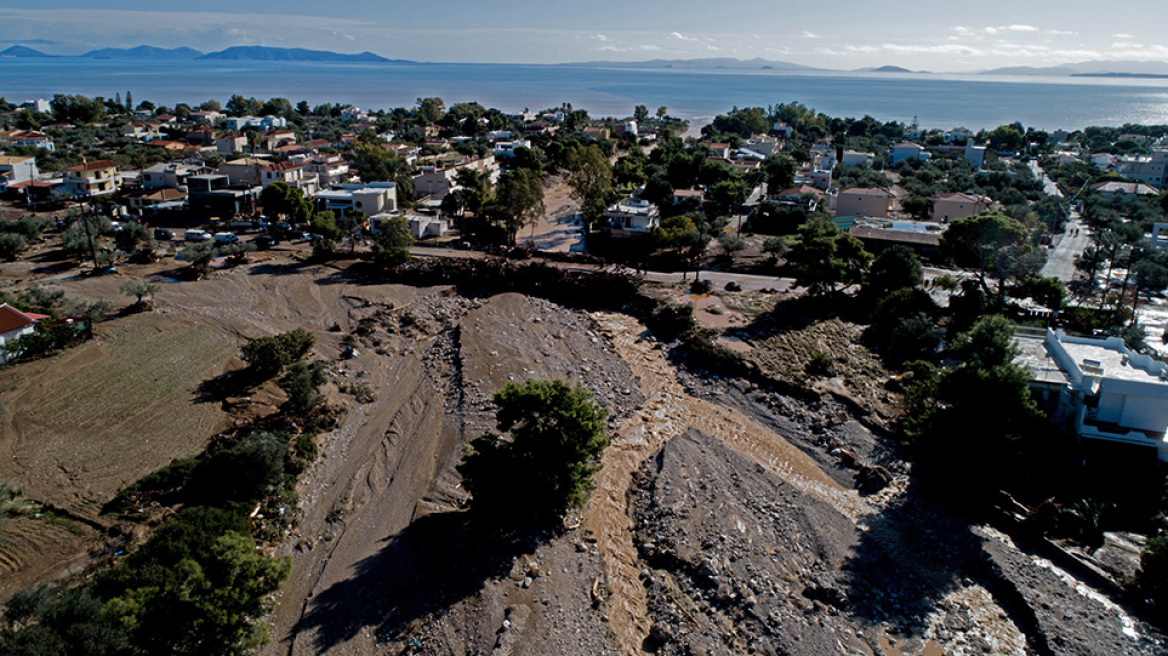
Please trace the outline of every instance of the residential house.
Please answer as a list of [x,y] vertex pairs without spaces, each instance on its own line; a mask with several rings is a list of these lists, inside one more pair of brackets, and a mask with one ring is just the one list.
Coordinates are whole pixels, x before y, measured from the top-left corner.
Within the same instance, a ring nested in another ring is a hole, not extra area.
[[314,197],[319,207],[324,210],[335,211],[341,218],[354,211],[361,211],[367,216],[397,211],[397,191],[395,182],[376,181],[362,184],[339,184],[330,189],[319,191]]
[[874,160],[874,154],[852,150],[844,150],[840,162],[845,166],[853,167],[864,166],[871,166]]
[[267,160],[251,157],[244,157],[221,163],[218,168],[218,172],[229,177],[231,186],[246,186],[255,187],[263,185],[260,170],[270,164]]
[[497,180],[499,173],[499,167],[493,154],[482,158],[474,159],[460,159],[456,163],[433,166],[423,166],[420,174],[413,177],[416,195],[419,199],[428,197],[434,200],[440,200],[456,186],[455,179],[459,170],[466,169],[471,169],[487,174],[493,183]]
[[518,112],[511,115],[511,118],[517,122],[522,123],[526,123],[534,121],[537,117],[536,113],[525,108],[522,112]]
[[185,206],[188,195],[187,190],[168,187],[154,189],[147,189],[129,196],[129,206],[140,211],[158,211],[168,209],[176,209]]
[[223,113],[214,111],[202,110],[197,110],[189,113],[188,118],[193,122],[197,124],[203,124],[212,126],[216,126],[221,124],[225,121],[226,117]]
[[121,180],[117,170],[117,164],[109,160],[98,160],[66,168],[65,185],[65,192],[80,197],[88,197],[111,194],[115,192],[121,184]]
[[216,146],[216,132],[213,128],[204,126],[188,131],[186,137],[187,143],[201,147],[210,146]]
[[23,312],[6,303],[1,303],[0,308],[0,364],[7,363],[14,354],[10,353],[9,349],[14,341],[25,335],[33,333],[38,322],[50,318],[46,315]]
[[621,122],[616,124],[614,130],[616,134],[638,136],[638,126],[636,120],[628,120],[630,121]]
[[1070,134],[1065,130],[1059,129],[1049,133],[1049,139],[1052,143],[1057,144],[1067,143]]
[[318,154],[304,162],[305,172],[317,175],[321,188],[326,188],[342,183],[351,170],[348,163],[342,156],[334,154]]
[[31,156],[0,156],[0,194],[7,193],[9,185],[24,183],[34,180],[38,177],[39,173],[35,158]]
[[833,191],[829,190],[827,196],[829,209],[834,216],[847,217],[867,217],[886,218],[891,215],[896,197],[895,192],[886,188],[846,188]]
[[939,247],[940,236],[946,227],[940,224],[912,221],[897,221],[861,219],[856,220],[848,230],[849,234],[861,241],[868,250],[876,252],[895,245],[903,245],[923,255],[936,253]]
[[139,142],[145,142],[162,137],[161,125],[156,123],[134,122],[125,124],[121,127],[120,132],[123,137],[133,139]]
[[28,110],[32,112],[46,114],[51,113],[51,102],[42,98],[36,98],[38,99],[25,101],[21,103],[20,108]]
[[259,146],[266,150],[272,151],[282,146],[298,143],[295,133],[289,130],[270,130],[259,134]]
[[225,217],[233,217],[243,214],[254,214],[258,197],[261,189],[258,185],[234,184],[230,175],[223,173],[197,175],[187,179],[187,204],[193,210],[210,216]]
[[1127,177],[1135,179],[1160,189],[1164,189],[1168,180],[1168,148],[1152,148],[1149,156],[1127,157],[1118,158],[1117,166],[1120,173]]
[[696,203],[697,207],[695,209],[699,208],[704,200],[704,191],[699,189],[678,189],[673,191],[672,202],[673,205],[679,205],[685,203]]
[[209,168],[201,163],[175,162],[166,162],[147,168],[141,172],[140,183],[143,188],[151,190],[169,187],[185,190],[187,179],[192,176],[211,172]]
[[647,200],[629,197],[608,208],[603,214],[604,221],[601,228],[611,235],[619,237],[626,236],[645,235],[660,224],[660,213],[658,208]]
[[988,196],[969,193],[939,193],[932,196],[932,207],[931,218],[935,221],[946,222],[979,214],[987,211],[992,204],[992,200]]
[[246,135],[235,133],[229,134],[217,137],[215,142],[217,154],[224,157],[229,157],[244,152],[249,144]]
[[767,136],[756,136],[741,143],[739,150],[746,150],[761,155],[763,159],[774,154],[781,148],[782,144],[778,139]]
[[492,152],[496,157],[508,158],[513,157],[516,149],[521,148],[526,148],[530,149],[532,145],[530,140],[515,140],[513,141],[499,141],[494,144]]
[[983,166],[987,149],[985,146],[977,146],[973,144],[972,140],[968,140],[964,150],[964,157],[979,169]]
[[825,192],[818,188],[805,184],[781,190],[770,197],[782,204],[791,205],[798,205],[803,207],[810,211],[815,211],[824,200],[825,196]]
[[775,122],[770,131],[771,135],[781,138],[785,140],[790,139],[794,133],[794,128],[782,122]]
[[55,147],[54,143],[45,133],[32,130],[8,130],[4,131],[0,131],[0,149],[8,149],[28,146],[35,147],[50,151],[54,151]]
[[317,192],[318,177],[314,174],[306,174],[303,165],[291,162],[278,162],[261,168],[260,170],[262,186],[266,188],[273,183],[282,182],[293,188],[301,189],[307,196],[312,196]]
[[224,124],[227,129],[233,131],[241,131],[249,127],[256,128],[260,130],[268,131],[286,127],[287,123],[286,118],[275,116],[267,116],[261,117],[245,116],[243,117],[229,117],[224,120]]
[[923,146],[910,142],[902,142],[891,146],[890,153],[891,164],[894,166],[902,161],[914,158],[923,159],[928,159],[929,155]]
[[1111,199],[1116,196],[1140,196],[1155,195],[1159,193],[1157,189],[1146,184],[1134,182],[1128,182],[1108,181],[1091,184],[1091,188],[1097,193],[1105,198]]
[[1054,421],[1083,441],[1106,442],[1147,447],[1161,461],[1168,461],[1168,365],[1128,348],[1121,338],[1109,337],[1102,339],[1071,336],[1060,330],[1020,330],[1015,333],[1015,343],[1021,352],[1018,360],[1031,371],[1031,390],[1037,394]]

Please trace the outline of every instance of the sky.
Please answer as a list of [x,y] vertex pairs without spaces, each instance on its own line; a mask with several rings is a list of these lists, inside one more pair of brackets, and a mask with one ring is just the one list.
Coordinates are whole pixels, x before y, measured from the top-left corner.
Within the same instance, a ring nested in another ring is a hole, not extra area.
[[630,61],[716,57],[759,58],[825,68],[848,69],[889,65],[939,72],[961,72],[1009,66],[1047,66],[1093,60],[1168,61],[1168,7],[1160,0],[1098,2],[1082,0],[881,0],[803,0],[673,0],[669,1],[583,0],[562,4],[544,0],[349,0],[329,3],[318,0],[282,0],[278,3],[232,0],[203,0],[195,4],[120,0],[85,1],[69,0],[0,0],[0,46],[25,45],[52,54],[78,54],[101,47],[186,46],[209,52],[236,45],[261,45],[352,52],[371,51],[388,58],[435,62],[552,63],[605,60]]

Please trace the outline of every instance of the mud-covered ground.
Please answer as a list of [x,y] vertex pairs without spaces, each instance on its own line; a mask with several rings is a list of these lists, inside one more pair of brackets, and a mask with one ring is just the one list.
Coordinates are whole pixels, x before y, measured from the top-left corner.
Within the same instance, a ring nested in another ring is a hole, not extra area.
[[[1122,608],[1123,601],[990,527],[968,525],[928,504],[912,490],[910,468],[854,415],[865,399],[889,403],[871,354],[839,342],[852,326],[790,329],[773,339],[751,335],[759,360],[798,381],[807,355],[826,348],[845,364],[841,384],[797,399],[743,380],[728,380],[684,369],[638,320],[622,313],[584,311],[517,294],[464,296],[445,286],[417,287],[367,281],[339,266],[308,265],[278,253],[261,262],[214,274],[202,282],[162,284],[151,319],[119,319],[117,332],[198,328],[239,344],[245,338],[304,326],[318,338],[314,356],[329,363],[329,397],[347,407],[339,427],[321,438],[321,456],[300,481],[300,523],[272,552],[293,557],[292,576],[277,597],[266,654],[820,654],[1156,654],[1165,651],[1162,635]],[[561,378],[585,386],[609,411],[610,440],[591,500],[554,535],[511,541],[496,539],[468,521],[456,468],[463,443],[493,427],[491,396],[502,384],[529,379]],[[89,507],[148,463],[144,459],[100,470],[104,487],[85,483],[84,467],[75,471],[76,493]],[[188,421],[183,403],[207,403],[193,383],[183,394],[154,401],[152,420],[175,432]],[[50,281],[74,297],[113,297],[133,269],[116,278]],[[252,415],[270,411],[280,398],[261,391],[213,408],[220,425],[245,406]],[[70,376],[51,373],[53,360],[36,364],[41,387],[18,386],[28,414],[33,393],[49,398]],[[190,436],[147,451],[154,462],[186,454],[212,431]],[[199,362],[207,379],[239,365],[227,349]],[[134,359],[134,350],[114,351],[114,333],[99,331],[97,347]],[[67,548],[36,574],[75,566]],[[10,424],[2,448],[23,444],[20,420]],[[7,475],[38,481],[31,469],[8,466]],[[59,544],[60,535],[45,529],[43,544]],[[356,348],[355,358],[340,357],[348,343]]]

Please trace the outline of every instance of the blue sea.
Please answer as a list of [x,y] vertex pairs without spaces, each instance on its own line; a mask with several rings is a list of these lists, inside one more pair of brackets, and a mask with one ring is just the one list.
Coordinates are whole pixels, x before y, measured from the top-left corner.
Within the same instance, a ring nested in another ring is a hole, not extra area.
[[883,121],[919,122],[922,127],[986,129],[1017,121],[1040,130],[1079,129],[1091,125],[1168,124],[1168,79],[1005,77],[887,73],[797,73],[768,70],[699,70],[607,68],[602,65],[574,66],[487,64],[366,63],[109,60],[74,58],[0,58],[0,96],[16,102],[61,93],[111,97],[131,91],[136,101],[148,99],[160,105],[197,104],[212,97],[223,102],[233,93],[261,98],[286,97],[294,102],[353,104],[364,109],[412,106],[419,97],[438,96],[447,103],[474,101],[504,110],[543,109],[569,103],[596,116],[629,116],[636,104],[668,107],[669,113],[700,125],[732,108],[798,102],[833,116],[860,117],[867,114]]

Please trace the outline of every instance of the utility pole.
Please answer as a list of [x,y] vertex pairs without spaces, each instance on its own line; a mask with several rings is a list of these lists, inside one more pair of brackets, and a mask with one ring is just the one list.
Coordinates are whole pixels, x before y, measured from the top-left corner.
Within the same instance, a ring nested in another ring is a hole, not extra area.
[[96,250],[95,244],[89,223],[86,216],[86,205],[84,202],[81,204],[82,210],[80,219],[85,230],[91,253],[95,273],[97,272],[98,266]]

